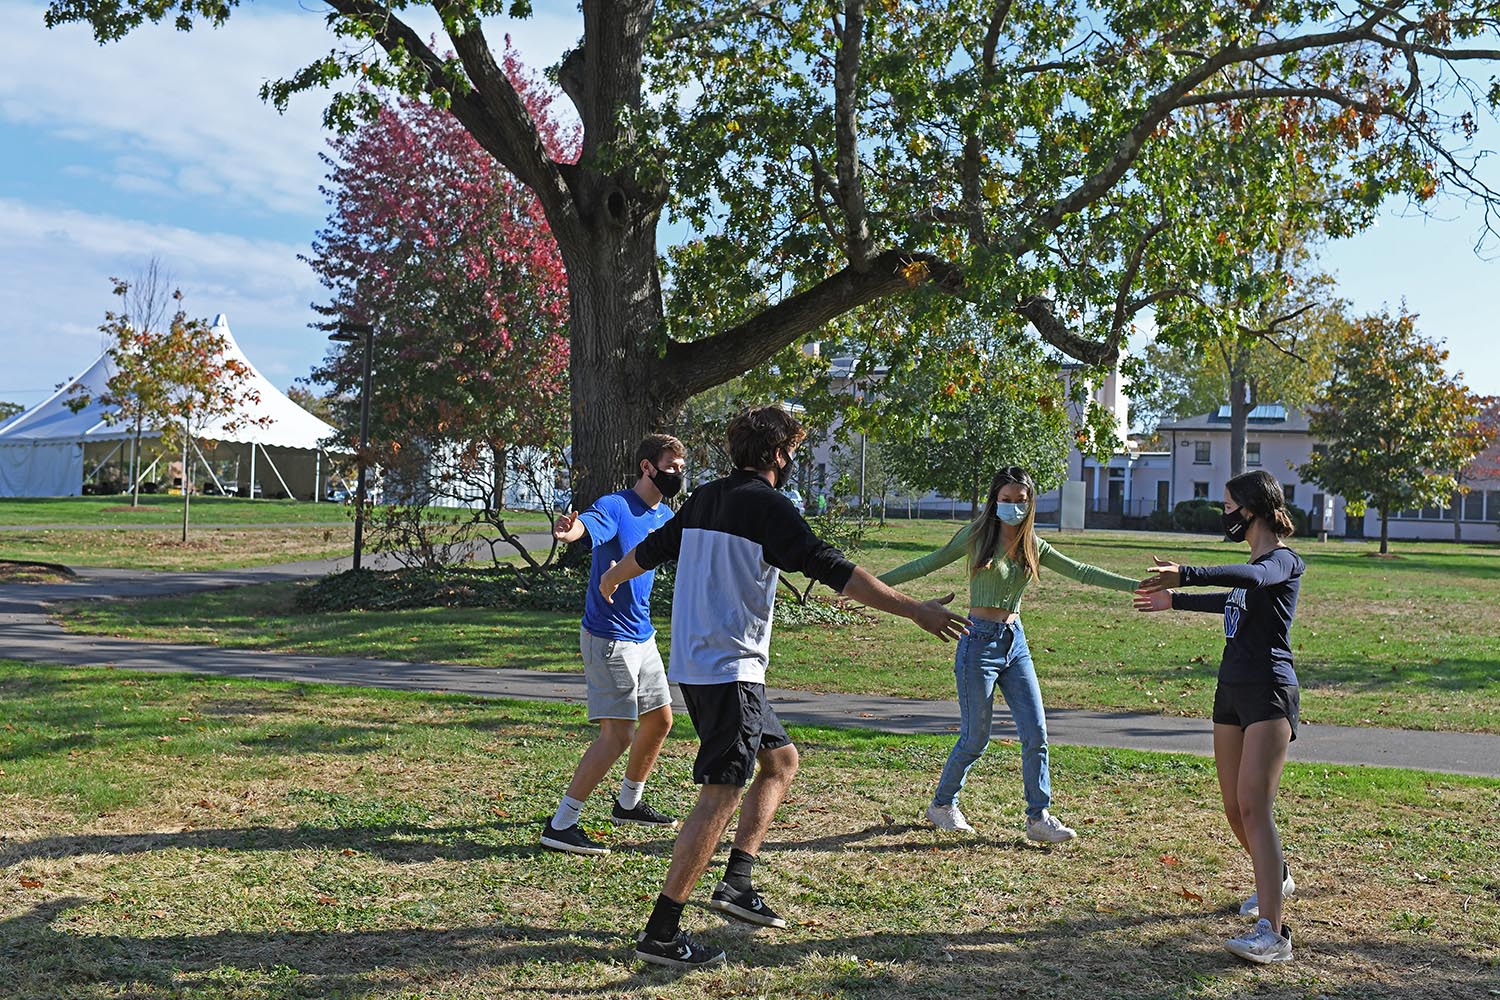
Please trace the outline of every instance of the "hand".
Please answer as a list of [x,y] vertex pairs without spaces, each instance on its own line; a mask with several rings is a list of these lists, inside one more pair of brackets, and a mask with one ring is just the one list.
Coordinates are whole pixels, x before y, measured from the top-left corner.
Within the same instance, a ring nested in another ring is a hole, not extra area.
[[577,520],[578,516],[576,512],[570,510],[566,513],[558,517],[552,529],[552,536],[559,541],[568,541],[567,537]]
[[1148,573],[1155,574],[1143,580],[1138,592],[1152,593],[1167,590],[1181,585],[1180,565],[1153,556],[1154,567],[1148,568]]
[[1143,589],[1136,591],[1133,600],[1133,606],[1137,611],[1146,612],[1157,612],[1172,609],[1172,592],[1168,590],[1145,591],[1143,583]]
[[619,585],[617,580],[613,578],[613,571],[618,564],[616,561],[611,561],[609,568],[600,576],[599,589],[602,596],[607,603],[613,604],[612,595]]
[[951,592],[944,597],[920,603],[911,619],[926,631],[946,641],[955,640],[969,632],[967,619],[951,612],[945,606],[954,600],[955,594]]

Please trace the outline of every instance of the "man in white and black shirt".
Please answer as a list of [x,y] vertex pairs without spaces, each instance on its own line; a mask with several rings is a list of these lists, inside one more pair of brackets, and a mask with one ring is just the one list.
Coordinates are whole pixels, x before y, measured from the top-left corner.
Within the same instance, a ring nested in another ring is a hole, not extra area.
[[794,452],[806,433],[792,415],[775,406],[742,413],[728,428],[729,452],[739,471],[697,489],[673,519],[643,541],[600,579],[600,591],[608,598],[618,586],[668,560],[678,560],[673,603],[669,679],[678,684],[701,742],[693,777],[701,786],[698,802],[677,839],[665,885],[637,945],[637,958],[683,969],[722,963],[724,951],[699,944],[680,929],[680,915],[693,886],[705,872],[737,806],[741,812],[726,873],[711,895],[710,907],[760,927],[786,926],[750,882],[753,860],[798,768],[798,751],[765,698],[765,682],[774,600],[780,571],[799,571],[868,606],[906,617],[944,640],[964,634],[967,622],[942,606],[949,600],[920,602],[886,586],[816,536],[790,500],[778,491],[791,472]]

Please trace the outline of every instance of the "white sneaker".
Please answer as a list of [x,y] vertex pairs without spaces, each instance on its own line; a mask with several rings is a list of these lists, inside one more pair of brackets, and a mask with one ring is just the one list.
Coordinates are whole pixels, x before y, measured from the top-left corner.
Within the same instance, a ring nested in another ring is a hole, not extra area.
[[976,832],[960,810],[956,803],[947,805],[930,804],[927,808],[926,813],[927,819],[936,827],[941,830],[968,833],[972,834]]
[[[1241,905],[1239,911],[1240,915],[1259,917],[1258,892],[1252,892],[1251,896]],[[1290,872],[1289,867],[1284,867],[1284,876],[1282,886],[1282,892],[1284,900],[1295,892],[1296,884]]]
[[1283,924],[1282,933],[1275,932],[1267,919],[1259,919],[1251,933],[1227,940],[1226,946],[1233,954],[1245,960],[1259,964],[1290,961],[1292,957],[1291,930]]
[[1048,811],[1044,810],[1038,819],[1027,818],[1025,828],[1027,838],[1034,841],[1054,843],[1067,841],[1077,837],[1076,831],[1066,826]]

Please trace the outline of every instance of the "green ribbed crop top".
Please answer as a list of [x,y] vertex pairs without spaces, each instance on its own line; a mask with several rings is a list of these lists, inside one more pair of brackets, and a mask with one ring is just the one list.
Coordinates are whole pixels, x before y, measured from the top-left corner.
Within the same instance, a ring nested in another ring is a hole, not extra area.
[[[1014,612],[1019,610],[1022,595],[1029,580],[1022,564],[1000,556],[993,561],[993,565],[971,575],[970,582],[970,606],[999,608]],[[1083,584],[1124,591],[1134,591],[1139,585],[1139,580],[1118,575],[1088,564],[1077,562],[1060,553],[1045,540],[1037,538],[1039,557],[1042,565]],[[881,581],[892,586],[924,576],[969,554],[968,542],[972,529],[971,523],[959,530],[943,548],[879,575]]]

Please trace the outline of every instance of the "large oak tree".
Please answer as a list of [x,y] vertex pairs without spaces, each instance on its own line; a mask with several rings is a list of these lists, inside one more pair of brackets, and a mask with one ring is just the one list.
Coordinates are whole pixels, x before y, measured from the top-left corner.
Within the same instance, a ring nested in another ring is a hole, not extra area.
[[[1203,204],[1235,195],[1234,181],[1200,161],[1216,135],[1231,142],[1235,120],[1269,115],[1284,123],[1277,158],[1308,156],[1301,144],[1337,136],[1347,144],[1331,170],[1353,196],[1376,202],[1394,186],[1427,198],[1441,185],[1490,195],[1473,176],[1472,109],[1496,93],[1451,105],[1464,64],[1497,59],[1493,8],[1477,2],[1330,0],[842,0],[836,3],[777,0],[582,0],[582,35],[555,74],[582,123],[581,158],[574,164],[551,157],[485,35],[506,18],[528,16],[526,0],[455,0],[433,4],[455,56],[445,58],[412,24],[407,0],[327,0],[327,26],[340,41],[327,57],[265,87],[274,102],[348,78],[426,98],[451,110],[468,132],[538,196],[569,272],[572,417],[579,503],[606,489],[637,439],[694,394],[753,368],[832,321],[874,304],[959,297],[1001,322],[1023,319],[1057,352],[1097,365],[1112,364],[1134,315],[1197,281],[1191,262],[1215,254]],[[233,0],[53,0],[48,22],[89,21],[101,42],[120,37],[147,20],[224,25]],[[334,94],[327,120],[346,126],[378,100],[369,87]],[[664,252],[658,237],[664,211],[691,224],[695,237]],[[1206,109],[1209,131],[1195,132],[1189,120]]]

